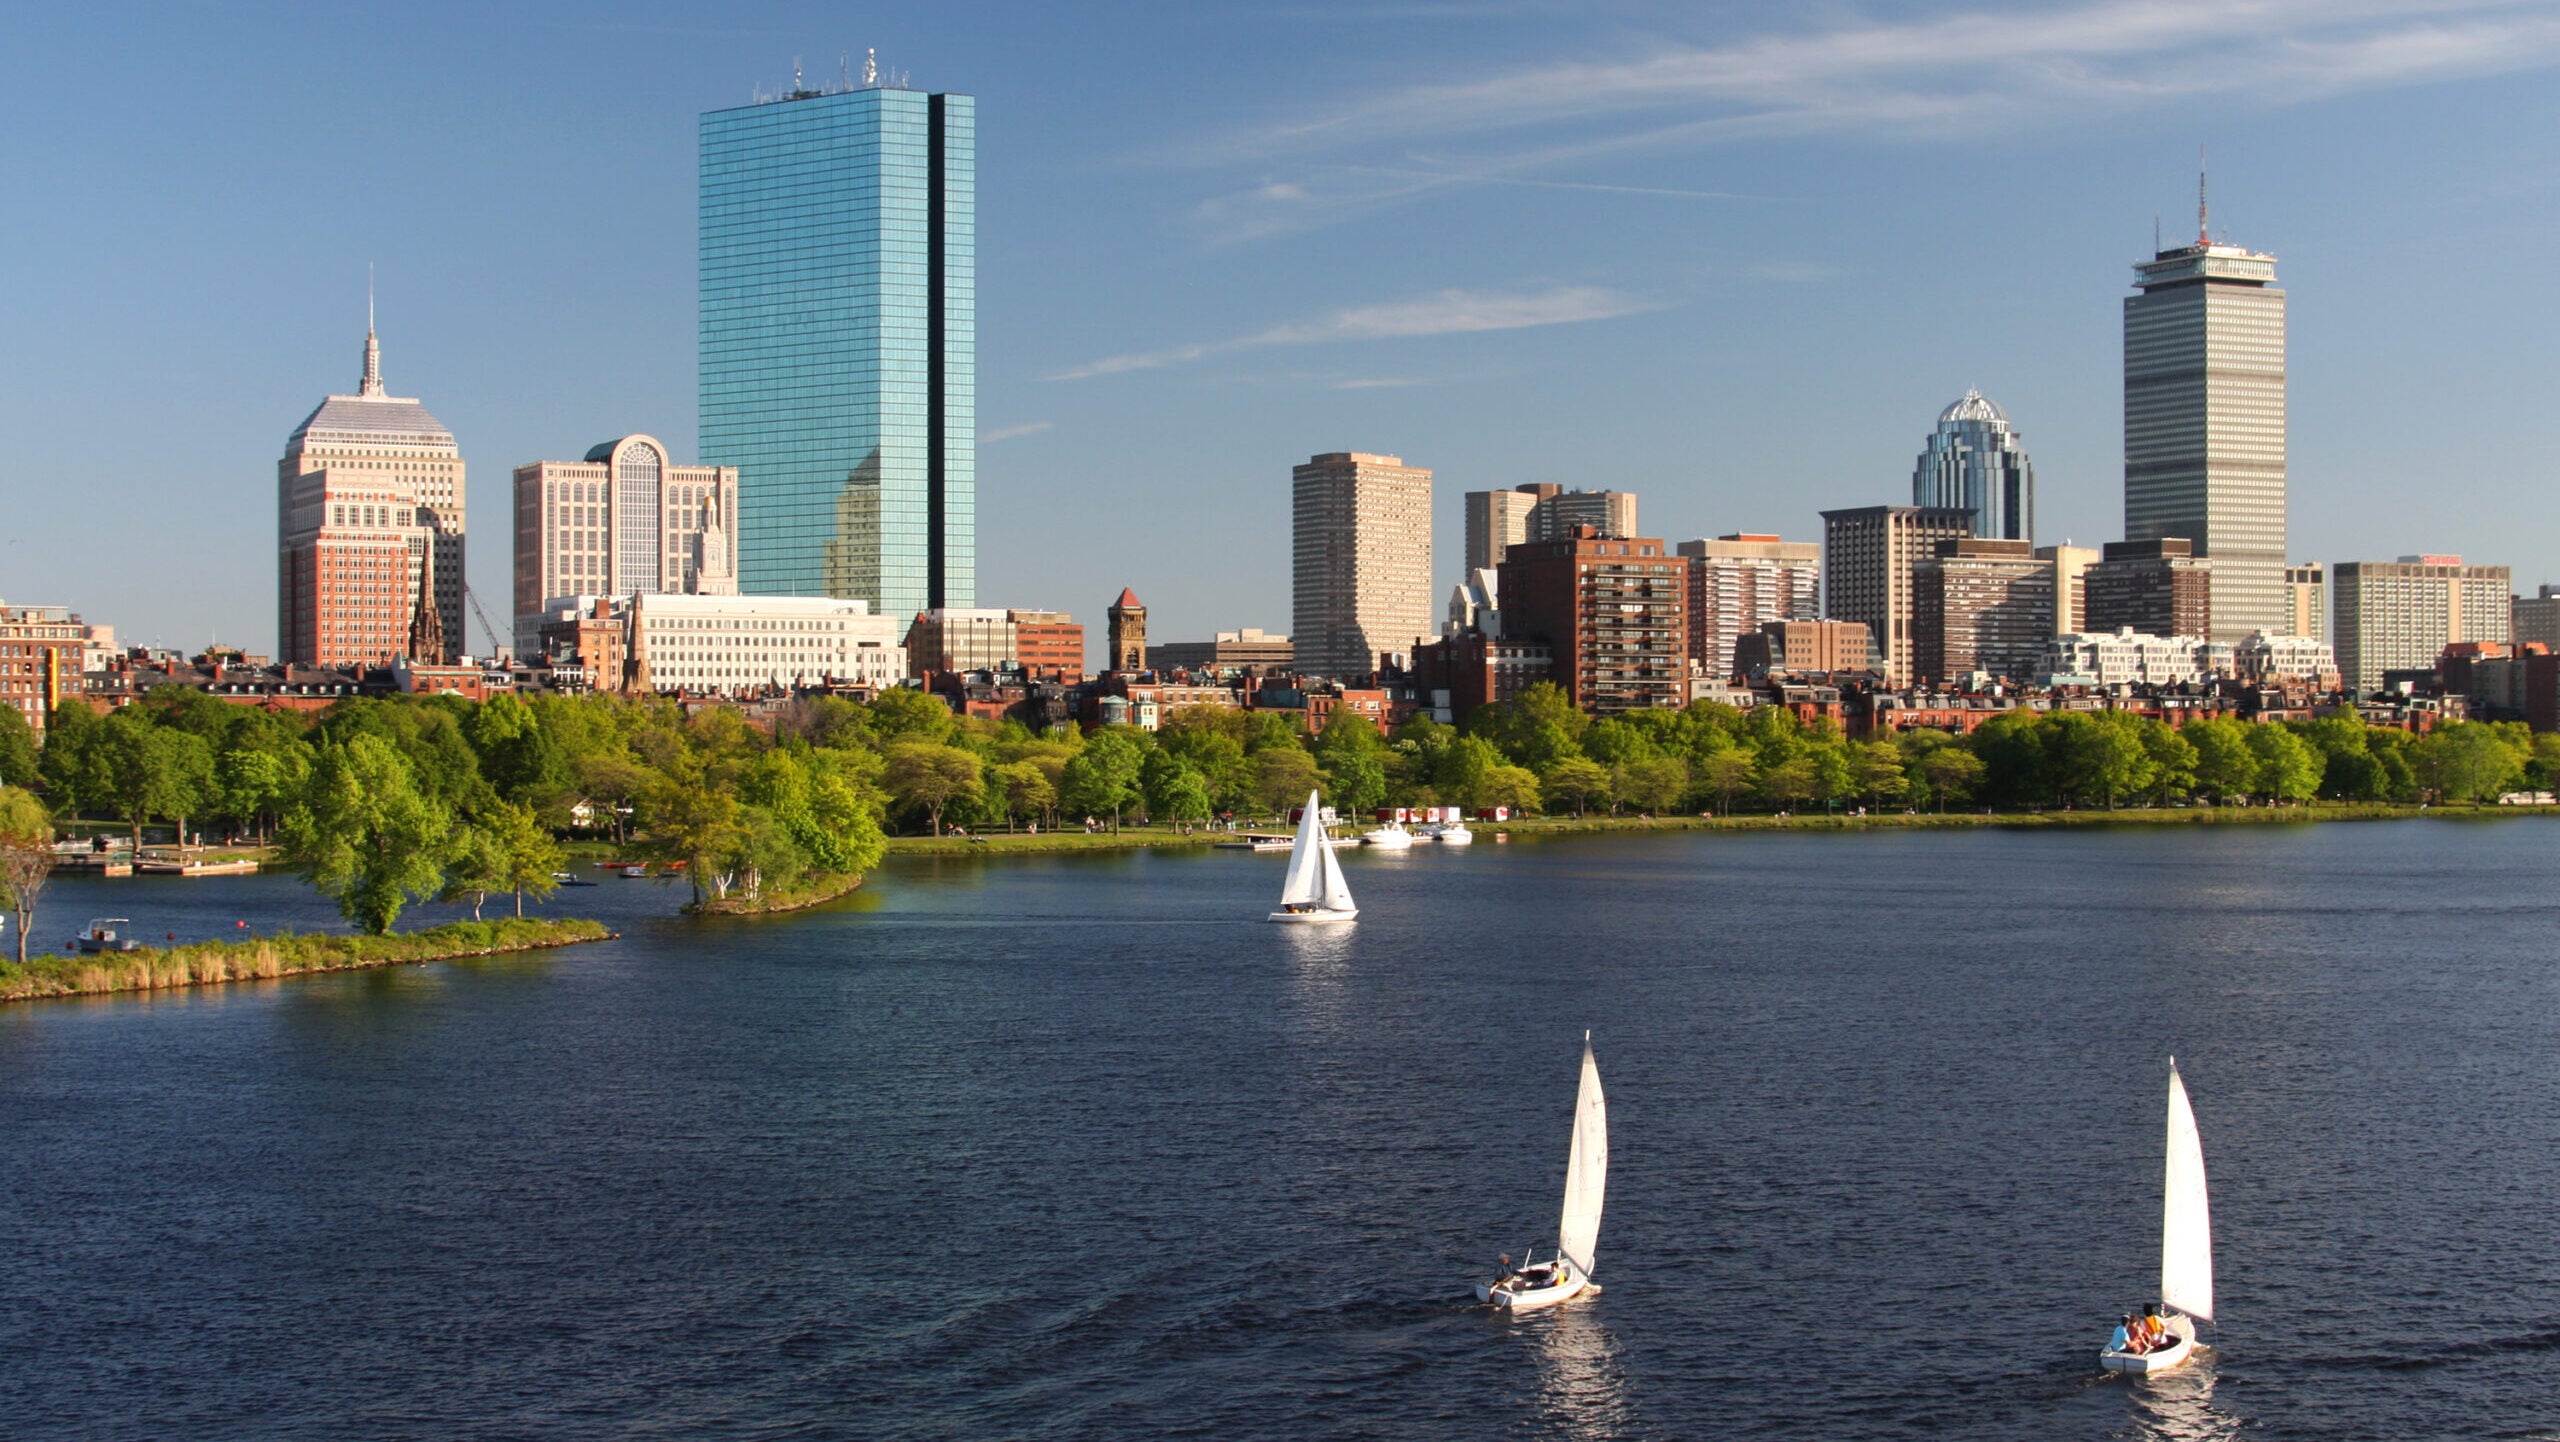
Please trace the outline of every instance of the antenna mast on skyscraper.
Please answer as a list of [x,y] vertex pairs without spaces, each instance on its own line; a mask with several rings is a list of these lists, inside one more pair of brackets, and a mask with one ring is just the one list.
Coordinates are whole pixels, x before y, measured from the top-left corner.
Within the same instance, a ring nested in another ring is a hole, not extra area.
[[2207,176],[2205,147],[2200,143],[2199,150],[2199,221],[2198,246],[2210,246],[2209,213],[2207,205]]
[[866,48],[866,60],[863,81],[863,88],[876,88],[879,83],[879,75],[876,57],[876,47]]

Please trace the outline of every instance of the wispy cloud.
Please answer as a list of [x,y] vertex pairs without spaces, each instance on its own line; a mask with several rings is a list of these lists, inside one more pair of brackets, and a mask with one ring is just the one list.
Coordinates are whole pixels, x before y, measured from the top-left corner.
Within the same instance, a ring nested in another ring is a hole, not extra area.
[[1053,428],[1053,422],[1044,420],[1001,428],[980,433],[976,439],[979,445],[990,445],[1047,431]]
[[1409,300],[1346,308],[1313,320],[1280,325],[1245,336],[1109,357],[1049,375],[1051,381],[1072,381],[1188,363],[1219,354],[1264,347],[1424,337],[1510,330],[1601,320],[1662,308],[1663,303],[1596,286],[1564,286],[1535,291],[1504,293],[1452,289]]
[[1201,207],[1211,231],[1234,239],[1298,229],[1456,185],[1523,184],[1725,199],[1719,192],[1609,183],[1589,177],[1598,164],[1634,154],[1698,149],[1759,137],[1830,132],[1894,141],[1945,141],[2079,122],[2214,97],[2273,106],[2379,89],[2549,68],[2560,63],[2560,10],[2545,0],[2101,0],[2084,4],[1967,8],[1909,20],[1811,23],[1710,44],[1671,44],[1382,89],[1344,87],[1351,99],[1208,142],[1192,159],[1260,170],[1257,180]]

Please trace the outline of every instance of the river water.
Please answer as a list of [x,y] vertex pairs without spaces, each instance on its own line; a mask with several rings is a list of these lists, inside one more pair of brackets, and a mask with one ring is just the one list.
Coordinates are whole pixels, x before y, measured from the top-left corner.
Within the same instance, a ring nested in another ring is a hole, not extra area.
[[[0,1011],[0,1432],[12,1437],[717,1438],[2392,1438],[2560,1434],[2560,972],[2554,965],[2560,825],[2520,821],[1575,839],[1347,858],[1363,918],[1337,930],[1265,926],[1282,859],[1233,853],[901,862],[835,909],[748,924],[680,921],[669,889],[621,881],[561,893],[560,909],[615,920],[625,940],[550,954]],[[2106,1322],[2156,1289],[2165,1058],[2176,1053],[2195,1099],[2212,1180],[2221,1323],[2205,1365],[2149,1383],[2102,1377],[2093,1362]],[[1496,1251],[1552,1245],[1582,1030],[1591,1028],[1610,1096],[1613,1156],[1595,1299],[1514,1323],[1466,1305]],[[149,935],[329,921],[290,879],[58,881],[40,937],[112,910]]]

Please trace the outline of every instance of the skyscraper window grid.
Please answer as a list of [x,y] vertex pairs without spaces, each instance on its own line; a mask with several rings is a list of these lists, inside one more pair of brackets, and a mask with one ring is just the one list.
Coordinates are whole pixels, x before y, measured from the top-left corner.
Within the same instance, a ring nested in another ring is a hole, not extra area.
[[974,99],[871,85],[832,92],[795,91],[778,100],[702,116],[700,162],[700,420],[705,461],[740,467],[739,568],[749,592],[861,598],[888,615],[973,603],[975,522]]

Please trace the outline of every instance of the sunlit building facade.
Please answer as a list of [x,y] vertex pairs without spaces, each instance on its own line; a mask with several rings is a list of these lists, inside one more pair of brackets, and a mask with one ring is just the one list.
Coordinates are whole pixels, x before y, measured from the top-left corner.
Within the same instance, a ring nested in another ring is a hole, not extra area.
[[773,100],[701,116],[699,168],[699,417],[703,460],[740,471],[738,570],[743,592],[860,599],[888,618],[974,605],[975,477],[975,99],[866,81],[833,90],[795,89]]

